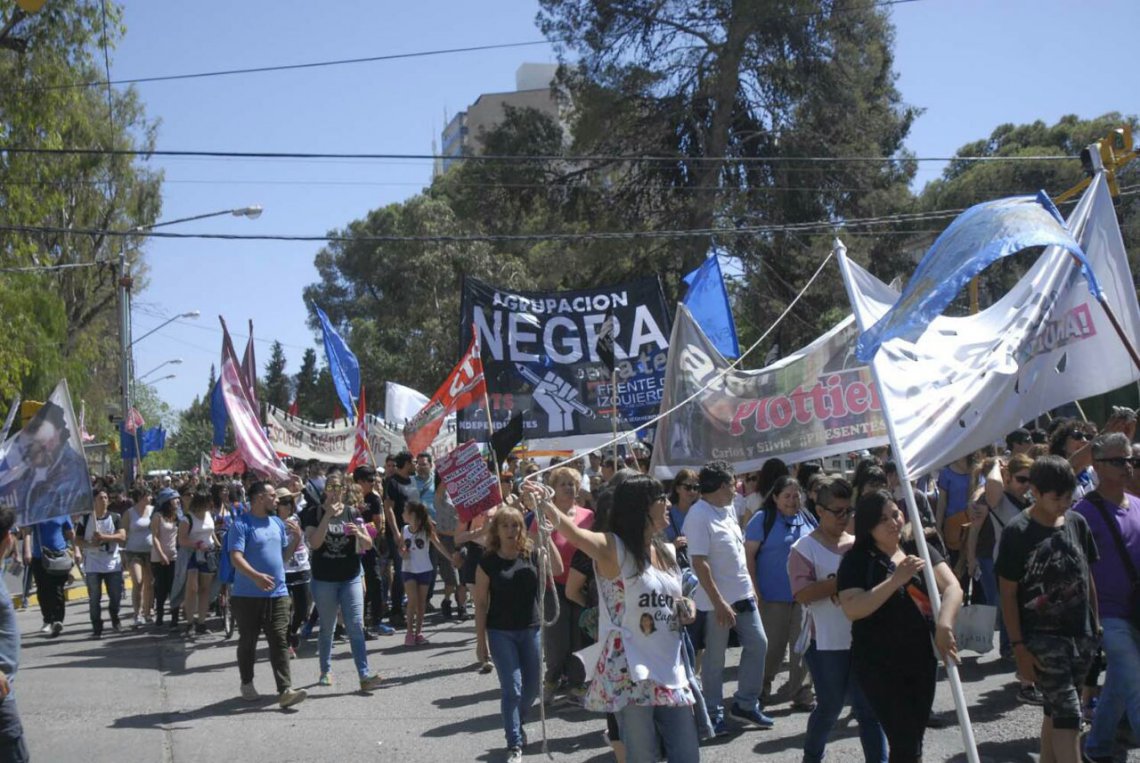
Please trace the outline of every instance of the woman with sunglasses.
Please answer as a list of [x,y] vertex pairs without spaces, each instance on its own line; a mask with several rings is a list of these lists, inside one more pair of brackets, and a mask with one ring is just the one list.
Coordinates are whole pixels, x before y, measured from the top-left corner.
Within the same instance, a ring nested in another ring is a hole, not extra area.
[[680,469],[674,478],[669,496],[668,523],[663,532],[665,539],[673,545],[679,566],[684,570],[690,567],[686,538],[682,531],[686,515],[690,507],[700,499],[698,476],[693,469]]
[[836,575],[844,555],[853,546],[854,538],[847,530],[852,510],[853,489],[850,483],[841,478],[823,478],[817,485],[816,507],[819,515],[819,527],[795,542],[788,557],[788,572],[795,601],[805,609],[805,628],[808,644],[804,657],[814,682],[817,703],[808,720],[803,759],[804,763],[822,763],[828,738],[849,699],[859,724],[860,738],[865,760],[871,763],[886,763],[886,740],[880,724],[854,678],[851,654],[851,624],[838,604]]
[[887,735],[890,763],[912,763],[921,761],[924,731],[930,716],[935,692],[937,660],[930,644],[931,633],[943,660],[958,659],[953,627],[962,599],[962,591],[950,567],[936,550],[929,549],[935,580],[943,599],[936,624],[923,572],[925,562],[913,553],[913,546],[900,544],[905,517],[889,492],[884,490],[863,495],[857,500],[854,523],[854,544],[841,560],[836,577],[839,603],[852,625],[852,659],[856,681]]
[[363,527],[364,521],[360,513],[345,503],[345,483],[342,475],[337,473],[327,477],[322,504],[306,510],[302,517],[305,541],[310,549],[311,591],[321,623],[318,645],[320,675],[319,686],[332,686],[331,654],[338,609],[343,615],[361,691],[372,691],[380,686],[383,679],[369,670],[363,622],[363,594],[360,552],[371,546],[371,538]]
[[[683,596],[680,570],[670,547],[660,535],[666,525],[667,500],[660,482],[646,475],[635,475],[615,489],[613,507],[604,532],[583,529],[560,505],[539,495],[542,510],[570,545],[592,557],[600,596],[598,658],[585,660],[592,673],[584,704],[590,711],[615,713],[629,762],[657,761],[662,747],[669,763],[692,763],[700,759],[696,721],[693,712],[694,699],[682,657],[681,626],[694,618],[695,604]],[[525,499],[531,505],[542,487],[527,484],[523,487]]]

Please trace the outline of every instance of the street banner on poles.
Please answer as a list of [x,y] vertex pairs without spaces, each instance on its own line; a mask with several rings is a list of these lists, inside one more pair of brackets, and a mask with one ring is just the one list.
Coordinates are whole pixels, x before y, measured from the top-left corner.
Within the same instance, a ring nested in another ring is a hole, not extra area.
[[[610,408],[616,403],[625,425],[636,426],[653,418],[659,410],[671,322],[660,283],[655,276],[610,286],[563,292],[520,292],[501,289],[472,278],[465,278],[459,330],[464,343],[474,327],[480,337],[494,420],[504,422],[517,410],[525,410],[524,430],[528,439],[609,433],[611,427]],[[488,422],[477,406],[459,412],[459,439],[486,441]],[[613,390],[612,376],[597,348],[605,322],[613,314],[614,361],[617,379],[617,395]]]
[[[1002,440],[1009,431],[1056,406],[1136,382],[1139,375],[1109,324],[1069,246],[1049,246],[1028,271],[999,301],[976,315],[961,317],[936,316],[913,341],[901,335],[885,340],[874,355],[884,407],[889,407],[908,474],[923,474],[982,447]],[[1112,200],[1103,176],[1098,176],[1073,210],[1067,226],[1110,303],[1115,305],[1125,334],[1140,336],[1140,311]],[[869,327],[887,315],[901,296],[846,257],[842,244],[837,244],[844,278],[859,321]]]
[[14,509],[18,526],[31,525],[53,517],[86,513],[92,510],[92,492],[88,468],[67,382],[61,380],[45,403],[16,435],[0,444],[0,504]]
[[[267,404],[265,425],[271,446],[280,455],[306,461],[314,459],[327,464],[348,465],[353,457],[358,427],[344,419],[328,422],[312,422],[293,415]],[[370,414],[365,416],[369,450],[378,461],[388,454],[393,455],[407,448],[402,431]],[[456,446],[454,423],[445,424],[427,449],[438,459]]]
[[730,362],[723,357],[683,304],[679,306],[672,333],[661,409],[668,411],[713,381],[710,387],[658,422],[651,462],[651,474],[661,479],[671,479],[681,468],[698,469],[711,459],[726,460],[740,473],[757,469],[768,459],[776,456],[790,463],[886,445],[886,429],[868,366],[854,359],[854,343],[858,333],[851,316],[810,344],[761,370],[728,369]]

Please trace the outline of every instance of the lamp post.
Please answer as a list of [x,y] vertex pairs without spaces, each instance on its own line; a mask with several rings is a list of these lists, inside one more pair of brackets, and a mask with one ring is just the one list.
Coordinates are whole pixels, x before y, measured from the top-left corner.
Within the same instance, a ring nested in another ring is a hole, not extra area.
[[[177,318],[188,317],[198,317],[199,312],[188,313],[172,318],[133,342],[131,336],[131,292],[133,284],[133,277],[129,271],[125,244],[120,247],[118,288],[119,296],[119,327],[121,356],[120,360],[121,416],[123,420],[128,416],[131,406],[132,355],[131,350],[134,343],[148,336]],[[262,214],[263,208],[258,205],[224,210],[159,222],[133,228],[128,232],[139,233],[161,227],[226,215],[256,219]],[[133,484],[134,476],[134,461],[125,457],[123,461],[124,475],[124,484],[129,486]]]

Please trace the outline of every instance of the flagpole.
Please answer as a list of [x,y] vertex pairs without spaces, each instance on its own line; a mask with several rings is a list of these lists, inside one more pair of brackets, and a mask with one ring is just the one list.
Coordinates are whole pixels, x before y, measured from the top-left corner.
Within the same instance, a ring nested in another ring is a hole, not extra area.
[[615,472],[619,469],[617,433],[618,427],[618,403],[617,376],[616,363],[611,370],[611,417],[613,446],[612,451]]
[[[880,381],[875,358],[869,364],[875,386],[878,391],[883,416],[897,467],[899,481],[903,489],[908,516],[919,555],[924,560],[923,575],[932,608],[933,616],[936,622],[942,605],[941,598],[915,497],[894,422]],[[944,659],[944,665],[950,685],[968,763],[980,763],[966,699],[956,663],[951,659]],[[856,309],[856,301],[852,289],[852,277],[846,257],[845,248],[837,239],[835,244],[837,258],[843,277],[844,285],[853,308],[859,332],[865,331],[860,310]]]

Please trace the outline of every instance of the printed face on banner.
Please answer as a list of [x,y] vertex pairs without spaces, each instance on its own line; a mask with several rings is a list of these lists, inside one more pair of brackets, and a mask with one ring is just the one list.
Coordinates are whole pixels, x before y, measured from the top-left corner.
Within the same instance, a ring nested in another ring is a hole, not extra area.
[[885,423],[869,369],[854,358],[855,326],[851,317],[802,350],[766,368],[754,371],[734,370],[720,376],[729,364],[703,333],[686,308],[680,306],[672,338],[674,353],[666,380],[666,394],[661,407],[670,408],[715,380],[705,391],[658,423],[652,462],[655,476],[669,478],[682,468],[698,468],[710,459],[728,460],[739,472],[757,469],[766,459],[777,456],[791,463],[881,445],[887,441]]
[[[472,279],[465,280],[460,333],[466,343],[473,325],[481,341],[483,365],[494,420],[506,422],[516,408],[528,411],[523,430],[528,439],[609,432],[612,413],[616,405],[621,428],[636,426],[654,417],[659,409],[668,351],[669,318],[660,284],[655,277],[593,290],[525,294],[501,290]],[[486,439],[486,417],[477,404],[459,412],[459,440]],[[616,384],[596,348],[608,313],[612,310],[615,320],[614,348]]]

